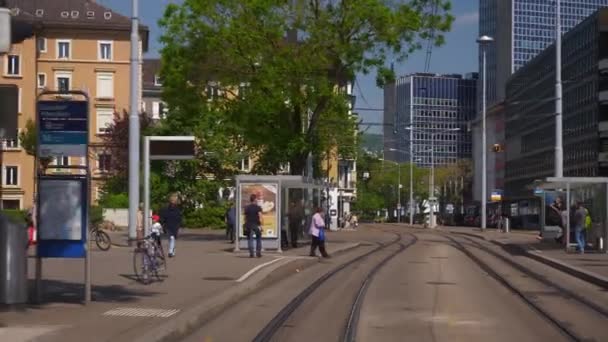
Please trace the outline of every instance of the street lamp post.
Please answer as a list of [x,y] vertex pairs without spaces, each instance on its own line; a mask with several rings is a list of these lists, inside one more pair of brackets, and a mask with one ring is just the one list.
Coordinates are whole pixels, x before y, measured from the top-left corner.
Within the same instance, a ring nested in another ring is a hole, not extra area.
[[140,160],[140,148],[139,144],[140,134],[139,109],[138,96],[139,83],[138,79],[139,73],[139,22],[138,15],[139,7],[138,0],[132,0],[132,23],[131,32],[130,81],[130,102],[129,125],[129,138],[128,142],[129,152],[129,168],[128,172],[129,180],[129,213],[128,217],[129,229],[128,228],[129,246],[136,238],[137,214],[139,204],[139,194],[140,184],[139,180]]
[[562,100],[561,57],[561,0],[557,0],[556,4],[556,79],[555,92],[556,96],[555,103],[556,112],[555,117],[555,135],[556,133],[555,142],[555,177],[563,177],[563,156],[562,123]]
[[487,182],[486,167],[487,159],[486,126],[486,103],[487,79],[486,50],[487,45],[495,40],[491,37],[485,35],[477,39],[477,43],[480,44],[482,51],[482,100],[482,171],[481,216],[481,229],[486,230],[486,222]]

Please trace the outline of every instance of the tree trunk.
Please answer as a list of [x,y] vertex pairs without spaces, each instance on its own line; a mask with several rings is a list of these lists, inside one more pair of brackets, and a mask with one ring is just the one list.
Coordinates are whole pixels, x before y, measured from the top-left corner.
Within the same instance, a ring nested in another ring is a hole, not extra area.
[[299,175],[304,176],[306,173],[307,162],[308,156],[308,152],[303,152],[299,154],[295,156],[294,156],[290,162],[290,174],[293,175]]

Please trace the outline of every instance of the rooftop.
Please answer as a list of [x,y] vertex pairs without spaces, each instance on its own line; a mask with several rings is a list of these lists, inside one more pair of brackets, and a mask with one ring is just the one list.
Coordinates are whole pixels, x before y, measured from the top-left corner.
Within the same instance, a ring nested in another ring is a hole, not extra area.
[[[131,26],[131,22],[130,18],[101,5],[94,0],[4,0],[5,6],[13,11],[15,18],[19,21],[24,21],[32,23],[42,27],[46,27],[59,28],[64,27],[101,30],[112,30],[117,31],[129,30]],[[141,25],[142,39],[144,43],[144,50],[147,50],[149,30],[147,26]]]

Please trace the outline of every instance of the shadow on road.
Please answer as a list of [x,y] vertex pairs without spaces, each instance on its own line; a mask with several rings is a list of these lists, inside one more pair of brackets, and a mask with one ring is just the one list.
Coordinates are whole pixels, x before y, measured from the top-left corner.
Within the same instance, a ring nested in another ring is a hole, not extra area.
[[[46,304],[57,303],[65,303],[69,304],[82,303],[84,291],[84,285],[81,283],[75,283],[56,280],[42,280],[42,296],[40,304],[33,304],[29,306],[32,308],[40,307]],[[92,301],[108,303],[123,303],[136,301],[141,298],[154,296],[160,293],[142,289],[134,289],[119,285],[93,285],[91,291]],[[35,280],[29,280],[30,298],[35,298]]]

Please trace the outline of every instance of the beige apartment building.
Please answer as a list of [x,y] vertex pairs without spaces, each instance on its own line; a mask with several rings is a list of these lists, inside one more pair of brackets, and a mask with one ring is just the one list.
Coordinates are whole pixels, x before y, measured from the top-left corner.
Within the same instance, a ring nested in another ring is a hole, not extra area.
[[[15,84],[19,89],[19,126],[21,131],[28,120],[35,120],[36,97],[44,90],[81,90],[89,94],[89,124],[91,148],[90,162],[93,179],[92,195],[94,200],[99,194],[99,187],[112,163],[112,156],[104,152],[101,139],[108,125],[114,121],[114,113],[129,109],[130,69],[130,19],[98,4],[93,0],[9,0],[8,4],[13,10],[15,20],[26,22],[34,26],[34,35],[22,42],[13,45],[11,52],[0,57],[0,84]],[[32,206],[34,187],[34,159],[23,150],[18,140],[4,142],[3,151],[2,204],[6,209],[24,209]],[[49,168],[49,172],[59,172],[53,165],[85,165],[85,158],[70,158],[66,156],[55,159]],[[148,28],[140,27],[140,51],[147,51]]]

